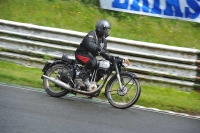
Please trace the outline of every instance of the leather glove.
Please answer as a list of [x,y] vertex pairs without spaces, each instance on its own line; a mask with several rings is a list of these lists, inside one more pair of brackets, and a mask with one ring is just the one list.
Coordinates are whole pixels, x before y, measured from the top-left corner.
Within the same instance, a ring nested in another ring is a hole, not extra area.
[[106,53],[106,51],[102,48],[99,46],[97,46],[96,49],[97,52],[101,55],[107,60],[112,61],[114,57],[108,53]]
[[99,52],[103,49],[101,47],[97,45],[96,47],[96,51]]

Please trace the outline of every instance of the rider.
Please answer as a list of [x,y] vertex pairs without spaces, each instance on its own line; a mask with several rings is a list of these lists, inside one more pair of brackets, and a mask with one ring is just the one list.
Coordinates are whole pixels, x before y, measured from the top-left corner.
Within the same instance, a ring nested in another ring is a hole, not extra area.
[[77,61],[83,65],[84,65],[83,69],[80,73],[79,76],[82,80],[84,84],[86,87],[87,91],[89,91],[95,88],[97,87],[89,82],[90,69],[91,70],[97,66],[97,61],[96,56],[100,55],[107,60],[112,60],[113,58],[114,57],[110,55],[107,49],[107,42],[105,38],[106,38],[109,36],[111,28],[111,26],[110,22],[105,19],[100,19],[96,24],[95,30],[89,32],[83,39],[79,46],[76,50],[75,53],[75,57]]

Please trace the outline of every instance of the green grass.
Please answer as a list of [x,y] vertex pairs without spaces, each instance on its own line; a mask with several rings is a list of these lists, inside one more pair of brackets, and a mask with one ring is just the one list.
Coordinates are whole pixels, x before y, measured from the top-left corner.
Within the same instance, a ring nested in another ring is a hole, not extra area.
[[41,78],[42,72],[40,69],[36,68],[31,68],[15,64],[7,62],[1,61],[0,62],[0,81],[3,82],[13,84],[21,85],[25,86],[29,86],[38,88],[42,88],[42,82]]
[[0,19],[10,20],[15,21],[29,23],[46,26],[72,30],[84,32],[87,32],[94,29],[94,26],[97,20],[101,18],[105,18],[109,20],[112,25],[112,29],[111,36],[116,37],[128,39],[155,43],[185,47],[200,49],[199,41],[200,31],[200,24],[196,23],[179,20],[175,20],[169,19],[138,15],[112,11],[101,9],[99,5],[99,0],[5,0],[0,2],[0,8],[1,10],[0,15]]
[[200,111],[200,105],[199,107],[200,98],[200,94],[194,91],[188,92],[179,91],[173,88],[165,87],[153,86],[143,85],[142,87],[142,91],[141,96],[137,104],[145,105],[147,107],[154,107],[166,110],[171,110],[179,112],[187,113],[188,111],[190,114],[194,114]]
[[[200,105],[199,107],[200,99],[200,94],[194,91],[188,92],[179,91],[174,88],[164,87],[162,87],[154,85],[149,86],[149,85],[142,84],[142,90],[141,95],[137,103],[135,104],[147,107],[152,107],[164,110],[169,110],[178,112],[182,112],[195,115],[200,115]],[[42,84],[42,80],[41,77],[42,73],[41,69],[35,68],[26,67],[24,66],[12,63],[3,61],[0,61],[0,81],[6,83],[19,85],[24,86],[28,86],[38,88],[43,88]],[[104,99],[105,99],[105,97],[102,93],[99,98]],[[103,94],[104,90],[103,88],[102,92]]]

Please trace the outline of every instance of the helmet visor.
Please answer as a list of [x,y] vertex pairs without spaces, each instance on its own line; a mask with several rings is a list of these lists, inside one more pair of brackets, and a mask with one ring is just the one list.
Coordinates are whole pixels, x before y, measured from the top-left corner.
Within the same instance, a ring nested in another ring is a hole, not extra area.
[[107,28],[106,31],[107,34],[110,35],[111,31],[112,30]]
[[111,31],[111,29],[107,28],[105,30],[105,37],[108,37],[110,35]]

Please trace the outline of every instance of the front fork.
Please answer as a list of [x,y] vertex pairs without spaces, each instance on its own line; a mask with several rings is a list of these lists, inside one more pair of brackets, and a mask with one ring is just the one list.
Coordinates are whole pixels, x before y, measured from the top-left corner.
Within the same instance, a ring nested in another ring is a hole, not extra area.
[[120,73],[118,68],[116,62],[114,62],[114,65],[117,77],[120,89],[121,90],[123,90],[122,81],[121,83]]

